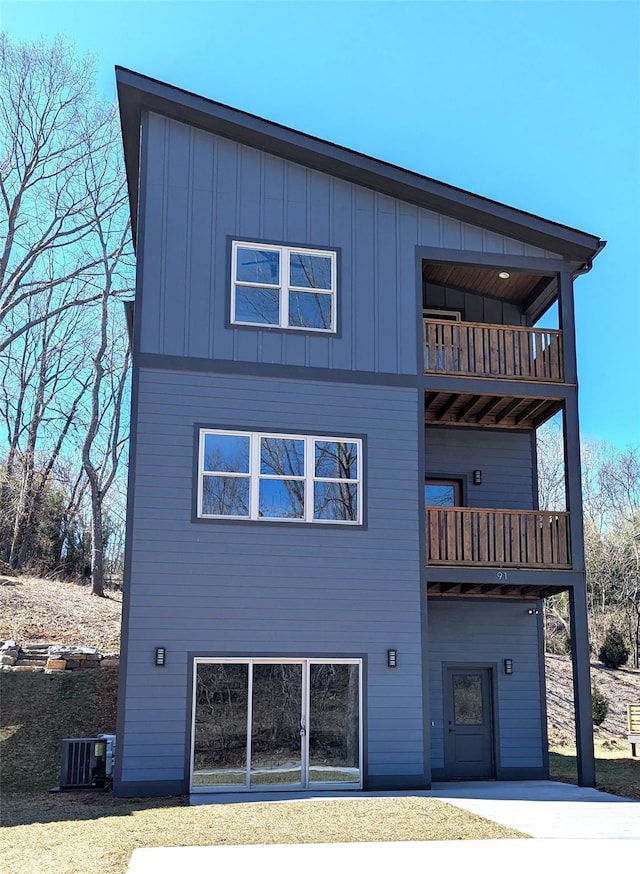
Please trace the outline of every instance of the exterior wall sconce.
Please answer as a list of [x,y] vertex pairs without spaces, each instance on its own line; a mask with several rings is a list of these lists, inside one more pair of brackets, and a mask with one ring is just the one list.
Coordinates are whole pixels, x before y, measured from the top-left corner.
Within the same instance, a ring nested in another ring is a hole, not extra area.
[[482,483],[482,470],[478,469],[474,470],[473,471],[473,484],[476,485],[481,485]]
[[165,666],[166,654],[166,647],[157,647],[155,650],[155,666]]
[[397,668],[397,649],[387,649],[387,666],[390,668]]
[[527,610],[527,614],[530,615],[539,615],[539,609],[535,608],[530,608]]
[[504,661],[504,675],[511,675],[513,672],[513,660],[507,657]]

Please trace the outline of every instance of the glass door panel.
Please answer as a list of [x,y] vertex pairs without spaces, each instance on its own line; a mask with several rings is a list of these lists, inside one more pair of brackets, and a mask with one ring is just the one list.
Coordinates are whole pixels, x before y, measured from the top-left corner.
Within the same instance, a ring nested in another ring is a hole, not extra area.
[[309,667],[309,751],[308,782],[360,783],[360,743],[359,664],[339,663],[311,663]]
[[303,665],[299,663],[254,663],[253,668],[250,786],[267,785],[301,785],[303,781],[302,756],[302,699]]
[[240,663],[196,663],[193,785],[199,787],[244,786],[246,782],[246,771],[249,665]]

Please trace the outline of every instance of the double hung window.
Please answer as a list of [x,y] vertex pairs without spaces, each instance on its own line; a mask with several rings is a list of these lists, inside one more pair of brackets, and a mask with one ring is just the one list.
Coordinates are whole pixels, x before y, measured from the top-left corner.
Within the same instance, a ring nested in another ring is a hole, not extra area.
[[336,332],[336,252],[329,251],[234,241],[232,248],[232,279],[231,324],[239,324],[327,332]]
[[202,518],[223,518],[356,524],[361,523],[362,487],[362,440],[302,435],[255,433],[203,429],[200,433],[199,458],[198,515]]

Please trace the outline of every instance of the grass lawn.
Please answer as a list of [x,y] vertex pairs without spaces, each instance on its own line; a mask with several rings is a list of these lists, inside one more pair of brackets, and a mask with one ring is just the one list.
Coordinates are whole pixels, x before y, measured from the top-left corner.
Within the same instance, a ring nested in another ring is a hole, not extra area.
[[[596,765],[596,784],[598,789],[631,798],[640,800],[640,757],[632,758],[629,744],[622,740],[618,741],[595,743]],[[550,749],[550,775],[552,779],[575,783],[577,773],[576,750],[571,746],[557,746]]]
[[44,794],[34,797],[11,796],[3,804],[6,827],[0,830],[0,853],[5,871],[21,870],[36,874],[124,874],[133,849],[140,847],[169,846],[377,841],[456,840],[524,837],[519,833],[438,801],[422,797],[333,799],[308,801],[189,806],[183,800],[131,800],[115,799],[102,793],[77,793],[51,796]]

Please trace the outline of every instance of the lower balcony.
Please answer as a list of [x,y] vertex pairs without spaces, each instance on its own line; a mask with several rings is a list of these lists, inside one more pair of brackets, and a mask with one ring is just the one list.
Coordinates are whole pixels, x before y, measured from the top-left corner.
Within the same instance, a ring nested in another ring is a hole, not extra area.
[[569,514],[565,512],[468,508],[464,507],[426,507],[427,565],[476,566],[507,568],[565,570],[571,569],[569,533]]

